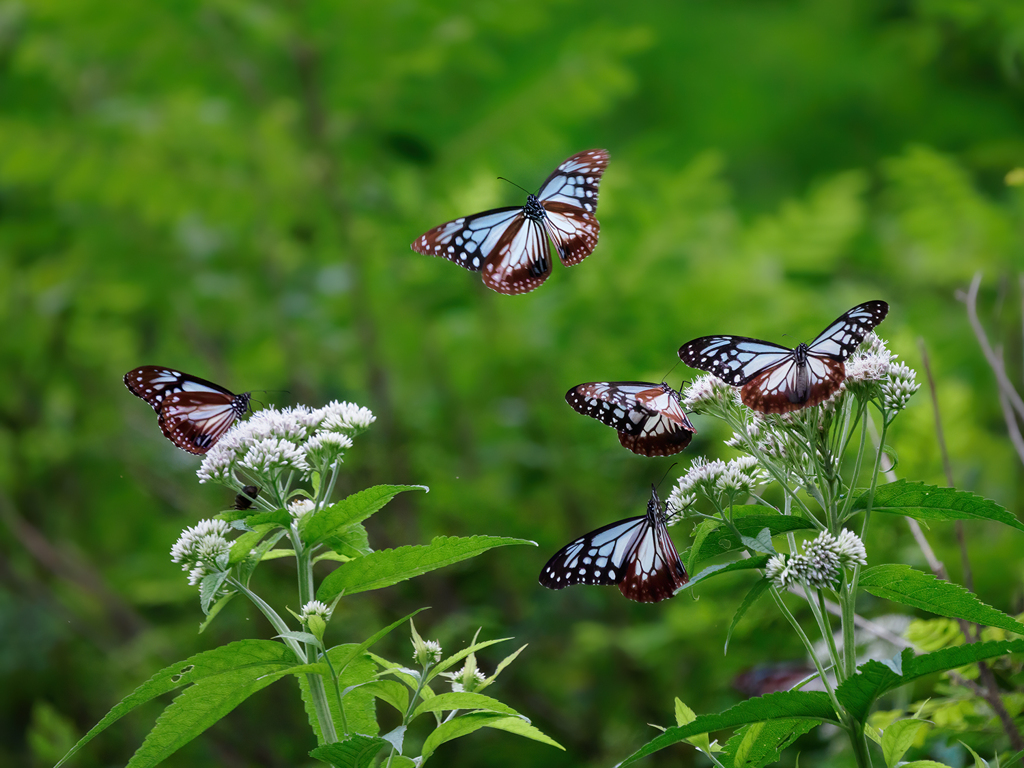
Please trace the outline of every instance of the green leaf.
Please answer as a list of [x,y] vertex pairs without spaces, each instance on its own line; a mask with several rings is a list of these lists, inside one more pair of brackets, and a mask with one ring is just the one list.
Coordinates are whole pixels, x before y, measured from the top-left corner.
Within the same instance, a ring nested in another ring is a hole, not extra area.
[[666,747],[684,740],[693,735],[765,721],[788,720],[807,720],[840,724],[827,696],[824,692],[805,691],[787,691],[769,694],[742,702],[719,714],[702,715],[686,726],[669,728],[618,765],[628,765]]
[[900,768],[953,768],[949,765],[926,759],[927,760],[921,760],[903,763]]
[[[925,521],[941,521],[974,519],[993,520],[1024,531],[1024,524],[999,504],[969,492],[901,480],[880,486],[875,490],[871,510],[902,515]],[[852,508],[854,512],[867,509],[870,491],[862,494],[854,503]]]
[[534,542],[515,538],[488,536],[466,537],[437,537],[428,545],[405,546],[390,550],[381,550],[343,564],[326,577],[317,591],[317,598],[325,603],[339,594],[351,595],[360,592],[383,588],[431,571],[478,555],[492,548],[511,545],[530,544],[537,546]]
[[[674,712],[677,726],[684,726],[692,722],[696,719],[696,713],[685,704],[680,698],[676,697],[675,700]],[[699,750],[706,753],[711,751],[710,739],[706,733],[687,738],[686,741],[694,746]]]
[[441,744],[469,734],[484,727],[499,729],[554,746],[564,751],[563,747],[521,718],[498,714],[476,712],[463,715],[442,724],[429,735],[423,744],[421,765],[426,763],[428,759]]
[[225,571],[217,571],[203,577],[200,582],[200,589],[201,607],[204,614],[208,614],[214,601],[217,599],[222,587],[229,576],[229,572]]
[[888,564],[867,569],[860,577],[859,586],[873,595],[906,605],[922,609],[938,615],[954,618],[961,618],[974,623],[997,627],[1019,634],[1024,634],[1024,625],[998,610],[981,602],[975,595],[959,585],[950,582],[938,580],[934,575],[915,570],[904,564]]
[[728,630],[724,648],[724,654],[727,654],[728,646],[732,633],[745,613],[763,594],[769,587],[771,583],[767,578],[760,578],[753,586],[747,594],[734,615]]
[[421,703],[412,714],[413,719],[426,712],[439,712],[447,710],[486,710],[516,716],[520,716],[517,711],[497,700],[483,694],[464,692],[454,692],[441,694]]
[[766,555],[757,555],[749,558],[742,558],[726,564],[719,564],[707,567],[689,581],[680,591],[691,588],[696,584],[705,579],[731,572],[742,570],[748,570],[762,568],[767,564],[769,557]]
[[426,682],[429,683],[441,673],[445,671],[464,659],[470,654],[487,647],[509,640],[510,638],[500,638],[497,639],[475,643],[466,648],[459,651],[430,668],[426,676]]
[[989,768],[989,764],[985,759],[981,758],[979,754],[963,741],[960,741],[961,745],[965,747],[971,754],[974,758],[974,768]]
[[340,533],[353,524],[361,522],[371,516],[382,508],[401,492],[413,490],[428,490],[426,486],[412,485],[378,485],[358,492],[320,511],[308,521],[303,531],[303,539],[310,547]]
[[[704,560],[738,549],[739,545],[733,532],[720,523],[713,523],[696,536],[692,549],[684,553],[689,573],[695,571],[697,564]],[[735,516],[733,522],[741,534],[755,539],[765,527],[774,536],[797,530],[814,529],[813,523],[801,517],[783,515],[776,513],[768,515]],[[767,510],[767,507],[752,506],[744,509]],[[743,508],[734,508],[734,512]],[[705,521],[702,526],[711,521]]]
[[164,668],[158,672],[121,701],[68,752],[57,765],[61,765],[97,735],[135,708],[179,687],[202,682],[241,669],[253,670],[255,674],[265,674],[269,671],[276,671],[298,664],[294,654],[282,643],[264,640],[242,640],[198,654]]
[[741,541],[745,547],[756,552],[772,555],[777,553],[771,542],[771,533],[767,527],[760,530],[755,537],[750,537],[745,535],[741,535]]
[[368,693],[390,705],[403,716],[408,709],[409,701],[409,688],[396,680],[374,680],[363,685],[360,689],[363,693]]
[[910,649],[905,649],[902,654],[902,675],[898,675],[889,667],[877,661],[869,661],[860,666],[855,674],[843,681],[836,690],[837,699],[857,721],[863,722],[875,700],[886,693],[926,675],[950,670],[982,660],[1013,653],[1024,653],[1024,640],[1015,640],[968,644],[945,649],[915,657]]
[[236,538],[232,543],[228,564],[234,565],[248,557],[251,551],[266,534],[281,527],[276,524],[265,524],[257,526],[254,530],[244,533]]
[[364,556],[374,551],[369,545],[368,534],[365,527],[362,523],[356,523],[349,526],[340,533],[326,537],[323,543],[335,553],[349,559]]
[[208,628],[215,618],[238,593],[236,592],[230,592],[217,600],[207,613],[205,619],[201,622],[198,633],[201,634]]
[[783,750],[789,746],[799,737],[820,724],[814,720],[798,720],[767,721],[755,723],[740,728],[725,745],[724,752],[732,758],[732,768],[760,768],[778,761]]
[[884,731],[882,735],[881,744],[884,759],[888,768],[894,768],[913,743],[920,729],[928,724],[924,720],[904,719],[891,723]]
[[309,752],[310,756],[339,768],[369,768],[378,752],[385,747],[390,747],[390,743],[379,737],[370,737],[356,734],[349,737],[340,742],[322,745]]

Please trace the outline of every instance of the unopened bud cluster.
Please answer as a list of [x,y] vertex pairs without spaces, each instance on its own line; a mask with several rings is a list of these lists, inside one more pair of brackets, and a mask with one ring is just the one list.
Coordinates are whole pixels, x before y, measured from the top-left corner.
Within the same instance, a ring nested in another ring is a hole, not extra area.
[[787,555],[779,554],[772,557],[766,565],[765,574],[781,590],[800,583],[816,588],[828,588],[833,586],[839,577],[841,568],[867,564],[866,551],[860,538],[844,528],[837,537],[825,531],[812,541],[803,543],[801,553]]

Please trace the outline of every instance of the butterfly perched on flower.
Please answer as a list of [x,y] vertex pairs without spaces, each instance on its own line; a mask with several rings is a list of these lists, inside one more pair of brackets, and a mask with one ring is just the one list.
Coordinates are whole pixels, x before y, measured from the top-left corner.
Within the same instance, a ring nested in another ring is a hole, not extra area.
[[837,318],[809,344],[800,343],[794,350],[770,342],[737,336],[707,336],[685,343],[678,351],[679,357],[689,366],[708,371],[730,385],[741,386],[741,400],[752,409],[768,413],[783,413],[820,404],[838,390],[845,378],[844,362],[872,329],[886,317],[888,305],[885,301],[875,300],[855,306]]
[[626,598],[639,602],[658,602],[669,598],[690,580],[666,528],[666,515],[653,485],[646,515],[630,518],[608,525],[584,535],[559,550],[544,567],[539,578],[540,584],[551,589],[561,589],[574,584],[617,585]]
[[592,417],[617,430],[620,443],[634,453],[650,457],[673,455],[683,450],[696,432],[683,409],[679,393],[666,383],[658,384],[642,382],[594,382],[577,385],[566,393],[566,402],[578,412]]
[[178,447],[192,454],[205,454],[249,408],[250,393],[234,394],[222,387],[209,381],[172,369],[159,366],[142,366],[125,374],[124,382],[129,391],[147,402],[158,413],[158,423],[164,435]]
[[552,263],[548,238],[552,241],[563,263],[573,267],[593,252],[599,237],[599,224],[595,216],[598,199],[598,185],[609,160],[609,153],[601,148],[578,153],[567,159],[549,176],[536,195],[529,194],[525,206],[498,208],[459,218],[429,230],[411,244],[413,251],[428,255],[443,257],[469,270],[481,272],[486,286],[500,293],[509,295],[529,292],[540,286],[551,273]]

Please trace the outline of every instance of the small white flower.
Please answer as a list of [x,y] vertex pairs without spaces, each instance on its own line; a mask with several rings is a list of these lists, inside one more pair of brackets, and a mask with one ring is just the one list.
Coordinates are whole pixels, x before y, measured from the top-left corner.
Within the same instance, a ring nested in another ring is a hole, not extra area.
[[805,581],[812,586],[818,588],[831,587],[839,576],[840,557],[836,539],[828,531],[823,531],[812,542],[804,542],[803,547],[807,565],[805,576]]
[[453,692],[472,692],[478,689],[486,680],[484,674],[478,670],[474,669],[468,674],[464,669],[458,672],[442,672],[441,675],[447,677],[452,681],[451,686]]
[[883,406],[888,413],[890,418],[906,407],[911,396],[920,388],[920,384],[916,382],[916,372],[902,363],[891,365],[887,378],[882,385]]
[[691,462],[691,466],[685,476],[679,480],[677,485],[681,493],[697,492],[709,496],[715,493],[718,481],[726,469],[725,461],[717,460],[709,461],[702,457],[697,457]]
[[847,529],[842,529],[836,539],[836,546],[840,563],[844,566],[849,567],[855,565],[867,565],[866,550],[862,540],[855,534]]
[[307,463],[315,467],[330,467],[340,460],[345,450],[353,445],[353,441],[348,435],[334,432],[319,432],[307,442],[303,447]]
[[309,499],[301,497],[290,502],[287,509],[290,515],[297,520],[302,518],[314,511],[314,503]]
[[241,461],[240,466],[251,470],[258,475],[266,475],[275,470],[293,469],[304,473],[310,469],[302,453],[296,444],[286,439],[264,438],[252,444]]
[[732,387],[726,384],[711,373],[700,377],[693,382],[683,395],[683,402],[687,409],[700,413],[707,410],[723,409],[735,402],[736,394]]
[[438,663],[442,657],[442,649],[439,642],[431,640],[422,640],[418,643],[413,639],[414,650],[413,659],[422,665]]
[[808,565],[806,557],[799,554],[791,555],[777,555],[770,559],[766,567],[766,576],[771,579],[777,588],[786,589],[790,586],[804,581]]
[[349,402],[333,401],[320,410],[321,419],[320,428],[325,431],[338,432],[351,436],[355,435],[365,430],[374,422],[376,418],[369,409]]
[[666,502],[666,525],[673,525],[681,520],[685,517],[686,510],[696,502],[696,495],[692,493],[684,493],[678,484],[677,484],[670,493]]
[[309,617],[314,615],[326,620],[329,614],[328,606],[319,600],[313,600],[302,606],[300,614],[300,619],[304,624]]
[[189,571],[189,585],[196,585],[206,575],[219,569],[216,561],[230,552],[231,544],[225,537],[231,527],[222,520],[201,520],[194,526],[185,529],[171,549],[172,562],[181,563],[182,571]]

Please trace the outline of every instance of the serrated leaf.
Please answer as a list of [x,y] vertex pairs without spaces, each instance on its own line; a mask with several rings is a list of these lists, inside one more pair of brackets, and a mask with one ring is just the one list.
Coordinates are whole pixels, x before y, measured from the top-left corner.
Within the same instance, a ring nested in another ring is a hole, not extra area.
[[[697,564],[704,560],[740,549],[740,544],[731,530],[720,524],[713,528],[709,528],[704,535],[695,539],[693,547],[684,554],[689,572],[695,572]],[[742,535],[754,538],[765,528],[774,536],[797,530],[814,529],[813,523],[801,517],[783,515],[777,513],[769,515],[754,515],[746,517],[735,517],[733,522]],[[752,507],[756,509],[767,509],[764,507]]]
[[193,656],[162,669],[116,705],[58,762],[57,767],[65,762],[96,736],[122,717],[139,706],[180,687],[196,683],[225,674],[239,668],[279,670],[298,663],[293,653],[282,643],[264,640],[241,640]]
[[413,485],[378,485],[358,492],[320,511],[308,521],[303,531],[303,539],[308,546],[312,546],[332,536],[338,535],[351,525],[361,522],[381,509],[401,492],[413,490],[427,490],[425,486]]
[[814,720],[779,720],[754,723],[741,728],[728,740],[723,751],[732,758],[732,768],[761,768],[778,761],[783,750],[789,746],[798,738],[820,724]]
[[928,724],[924,720],[905,719],[892,722],[882,733],[881,744],[884,759],[888,768],[894,768],[913,743],[920,729]]
[[421,765],[426,763],[435,750],[444,743],[469,734],[487,725],[506,718],[506,715],[490,713],[469,713],[440,725],[428,736],[424,742],[421,752],[422,761]]
[[859,586],[872,595],[948,617],[965,619],[970,622],[997,627],[1019,634],[1024,634],[1024,625],[998,610],[982,602],[972,593],[960,585],[937,579],[934,575],[915,570],[904,564],[887,564],[867,569],[860,575]]
[[395,549],[381,550],[341,565],[324,579],[317,592],[317,599],[326,602],[343,593],[347,595],[383,588],[478,555],[495,547],[524,544],[537,545],[531,541],[513,538],[489,536],[473,536],[469,537],[436,537],[430,544],[399,547]]
[[555,747],[563,751],[566,751],[559,743],[549,737],[541,731],[524,719],[517,717],[506,717],[502,719],[488,723],[485,727],[504,731]]
[[[871,510],[902,515],[925,521],[944,521],[974,519],[993,520],[1024,531],[1024,524],[1008,511],[997,503],[966,491],[927,485],[902,479],[876,488],[871,506]],[[852,511],[856,512],[867,508],[870,492],[865,492],[853,503]]]
[[370,737],[357,734],[350,736],[342,741],[320,746],[309,752],[310,756],[339,768],[369,768],[375,757],[382,748],[391,746],[381,737]]
[[618,765],[625,766],[694,735],[766,721],[783,720],[808,720],[840,724],[826,693],[811,691],[787,691],[769,694],[742,702],[721,713],[698,716],[695,721],[685,726],[669,728]]
[[731,622],[728,630],[724,648],[724,654],[727,654],[728,645],[730,641],[732,633],[747,610],[754,605],[757,601],[769,587],[771,583],[767,578],[760,578],[748,592],[735,614]]
[[915,657],[909,648],[902,652],[902,675],[897,675],[886,665],[872,660],[860,665],[856,673],[842,682],[836,690],[838,700],[856,720],[863,723],[875,700],[886,693],[926,675],[950,670],[982,660],[1013,653],[1024,653],[1024,640],[977,643],[949,648]]
[[[676,697],[675,700],[674,712],[677,726],[681,726],[686,725],[695,720],[696,716],[695,712],[686,705],[680,698]],[[709,753],[711,749],[709,736],[705,733],[693,737],[689,737],[686,741],[705,753]]]
[[326,537],[323,543],[335,553],[349,559],[364,556],[374,551],[369,545],[368,534],[365,527],[362,523],[354,523],[339,534]]
[[426,712],[439,712],[449,710],[485,710],[515,716],[520,716],[517,711],[497,700],[482,694],[466,692],[452,692],[438,695],[420,704],[413,713],[412,719]]
[[204,615],[208,615],[212,604],[218,597],[222,587],[229,576],[229,572],[225,571],[217,571],[203,577],[200,582],[200,591],[201,605]]
[[199,628],[198,634],[202,634],[210,625],[216,617],[237,594],[237,592],[230,592],[217,600],[207,613]]

